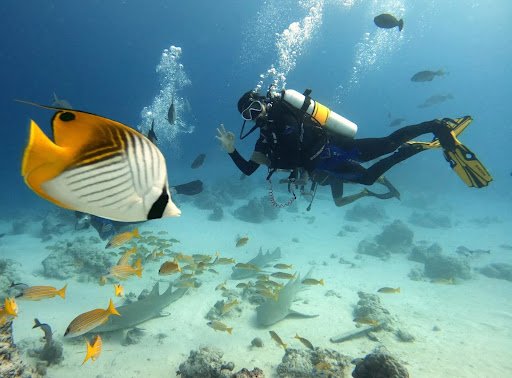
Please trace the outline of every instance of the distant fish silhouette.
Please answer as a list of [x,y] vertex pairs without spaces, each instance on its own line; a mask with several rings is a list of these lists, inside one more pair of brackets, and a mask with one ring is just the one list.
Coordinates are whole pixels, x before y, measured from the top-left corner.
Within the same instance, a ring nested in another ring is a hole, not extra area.
[[53,95],[54,99],[52,103],[52,106],[65,109],[73,109],[72,106],[67,100],[58,98],[55,92],[53,92]]
[[395,118],[389,123],[388,127],[399,127],[404,120],[405,122],[405,119],[403,118]]
[[423,71],[420,71],[413,75],[410,80],[414,82],[424,82],[431,81],[437,76],[444,76],[445,72],[441,69],[437,71],[431,71],[427,70]]
[[396,27],[398,27],[400,32],[403,29],[404,23],[403,19],[398,20],[396,17],[390,14],[380,14],[374,18],[374,22],[378,27],[388,29]]
[[168,114],[167,119],[169,123],[169,124],[174,125],[176,120],[176,113],[174,101],[174,97],[173,97],[169,108],[168,110]]
[[434,95],[426,99],[423,104],[418,105],[418,108],[424,108],[439,104],[444,102],[449,99],[453,99],[454,98],[452,94],[441,95],[437,94],[439,95]]
[[191,166],[192,169],[194,169],[198,168],[203,165],[206,155],[203,153],[202,153],[198,155],[192,163]]
[[147,134],[147,138],[155,145],[157,145],[157,143],[158,139],[154,130],[154,120],[153,118],[151,125],[151,127]]

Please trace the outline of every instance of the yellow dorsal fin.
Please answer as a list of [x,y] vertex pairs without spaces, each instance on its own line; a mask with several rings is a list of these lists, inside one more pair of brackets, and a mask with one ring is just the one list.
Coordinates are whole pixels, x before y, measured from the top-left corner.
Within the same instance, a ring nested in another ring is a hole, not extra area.
[[58,146],[50,140],[33,120],[31,120],[28,144],[24,151],[22,163],[21,173],[25,180],[26,184],[40,196],[67,209],[69,207],[59,202],[45,193],[41,186],[45,182],[59,175],[71,161],[72,157],[70,151],[64,148]]

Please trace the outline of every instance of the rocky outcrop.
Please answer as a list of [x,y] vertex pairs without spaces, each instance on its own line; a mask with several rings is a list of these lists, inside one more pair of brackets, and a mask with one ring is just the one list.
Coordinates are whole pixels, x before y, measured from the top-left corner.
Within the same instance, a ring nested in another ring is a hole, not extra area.
[[13,340],[12,329],[12,321],[7,321],[6,323],[0,326],[0,377],[5,378],[35,378],[40,376],[33,372],[22,362],[20,354]]

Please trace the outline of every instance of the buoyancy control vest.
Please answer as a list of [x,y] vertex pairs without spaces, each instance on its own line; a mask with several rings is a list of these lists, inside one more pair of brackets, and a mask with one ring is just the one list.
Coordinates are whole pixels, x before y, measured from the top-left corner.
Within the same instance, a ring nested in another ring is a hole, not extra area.
[[275,169],[294,170],[298,168],[304,168],[309,169],[314,158],[320,154],[328,140],[326,130],[319,125],[310,115],[286,102],[281,99],[277,99],[268,106],[268,116],[265,121],[265,127],[262,127],[260,131],[265,137],[269,150],[270,168]]

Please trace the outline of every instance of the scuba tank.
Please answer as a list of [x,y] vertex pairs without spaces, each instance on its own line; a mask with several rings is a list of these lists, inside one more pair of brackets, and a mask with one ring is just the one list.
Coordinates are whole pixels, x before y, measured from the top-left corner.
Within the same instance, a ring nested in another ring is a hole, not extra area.
[[357,125],[351,121],[338,114],[316,101],[312,100],[309,96],[312,90],[306,90],[304,94],[302,94],[297,91],[290,89],[283,89],[281,92],[281,97],[284,101],[292,106],[305,112],[311,116],[321,126],[334,133],[353,138],[357,131]]

